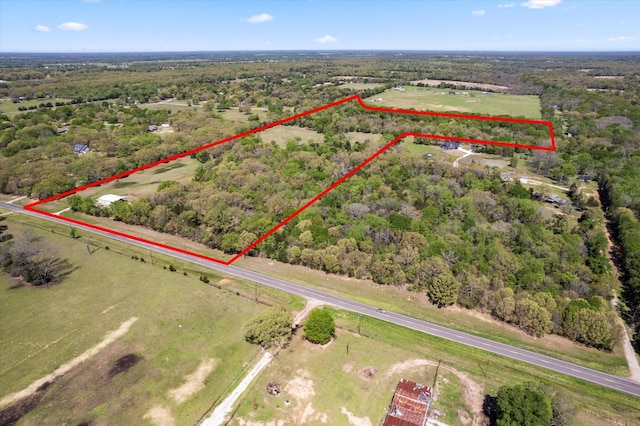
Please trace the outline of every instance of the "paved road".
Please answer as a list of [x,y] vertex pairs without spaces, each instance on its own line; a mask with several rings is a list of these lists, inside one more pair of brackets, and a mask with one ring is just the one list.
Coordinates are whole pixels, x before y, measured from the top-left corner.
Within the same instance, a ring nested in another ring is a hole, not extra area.
[[197,264],[233,276],[251,281],[310,299],[315,299],[340,308],[372,317],[419,331],[518,360],[540,367],[581,379],[636,396],[640,398],[640,383],[624,378],[601,372],[526,350],[482,338],[393,312],[378,312],[374,307],[283,280],[234,266],[226,266],[207,261],[199,258],[150,245],[79,225],[71,224],[61,219],[42,216],[11,204],[0,202],[0,207],[29,215],[72,226],[117,240]]

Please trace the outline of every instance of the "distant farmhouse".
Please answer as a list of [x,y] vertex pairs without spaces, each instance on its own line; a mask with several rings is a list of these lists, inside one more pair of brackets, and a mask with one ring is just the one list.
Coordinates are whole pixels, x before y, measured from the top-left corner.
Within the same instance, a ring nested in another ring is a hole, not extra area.
[[428,387],[415,382],[402,379],[398,384],[390,406],[389,411],[384,421],[383,426],[426,426],[427,418],[431,403],[432,390]]
[[148,131],[151,132],[156,132],[158,129],[157,125],[149,125],[148,127]]
[[126,201],[126,198],[122,196],[111,194],[107,194],[102,196],[97,199],[97,203],[99,206],[106,207],[110,206],[113,203],[119,201]]

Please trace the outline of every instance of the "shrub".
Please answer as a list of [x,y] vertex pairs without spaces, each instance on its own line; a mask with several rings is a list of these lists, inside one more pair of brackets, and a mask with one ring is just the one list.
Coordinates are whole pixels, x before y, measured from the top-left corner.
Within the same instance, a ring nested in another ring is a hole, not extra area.
[[311,342],[317,344],[325,344],[329,342],[335,333],[335,323],[330,311],[326,308],[313,310],[305,324],[305,331],[306,339]]

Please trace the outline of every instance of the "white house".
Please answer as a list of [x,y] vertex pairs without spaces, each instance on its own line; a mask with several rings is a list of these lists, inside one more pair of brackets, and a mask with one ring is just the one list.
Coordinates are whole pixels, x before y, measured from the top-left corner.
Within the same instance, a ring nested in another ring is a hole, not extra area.
[[97,199],[97,204],[104,207],[108,207],[110,205],[114,202],[119,201],[126,201],[126,198],[122,196],[111,194],[107,194],[102,196]]

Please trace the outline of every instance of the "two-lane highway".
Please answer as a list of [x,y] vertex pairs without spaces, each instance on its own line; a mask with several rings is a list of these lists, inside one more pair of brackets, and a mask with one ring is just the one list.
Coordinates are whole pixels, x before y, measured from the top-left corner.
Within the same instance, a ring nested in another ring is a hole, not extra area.
[[6,203],[0,202],[0,207],[17,212],[75,227],[90,232],[200,265],[228,275],[248,280],[307,298],[311,298],[347,310],[383,320],[395,324],[501,355],[570,376],[578,378],[639,397],[640,397],[640,384],[629,379],[605,373],[515,347],[465,333],[393,312],[380,312],[374,307],[338,296],[235,266],[227,266],[201,259],[197,257],[148,244],[69,222],[53,217],[44,216],[25,210],[21,207]]

